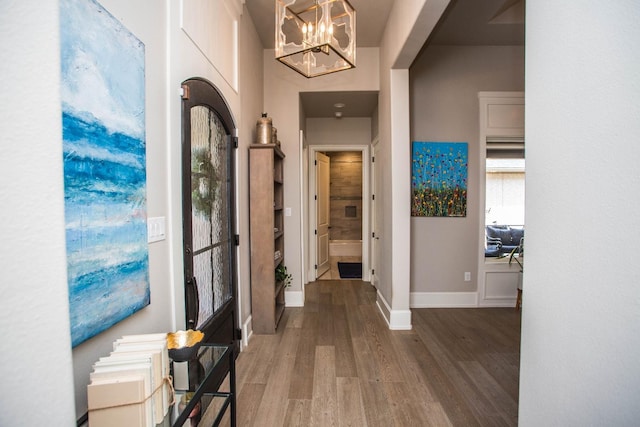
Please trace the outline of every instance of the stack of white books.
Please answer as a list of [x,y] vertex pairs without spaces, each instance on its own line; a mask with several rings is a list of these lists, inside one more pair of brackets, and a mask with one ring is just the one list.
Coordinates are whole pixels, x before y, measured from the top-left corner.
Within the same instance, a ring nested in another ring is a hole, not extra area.
[[152,427],[162,423],[174,399],[170,375],[169,359],[165,332],[157,334],[131,335],[122,337],[114,343],[113,350],[109,356],[100,358],[93,366],[87,391],[90,427],[110,427],[115,426]]

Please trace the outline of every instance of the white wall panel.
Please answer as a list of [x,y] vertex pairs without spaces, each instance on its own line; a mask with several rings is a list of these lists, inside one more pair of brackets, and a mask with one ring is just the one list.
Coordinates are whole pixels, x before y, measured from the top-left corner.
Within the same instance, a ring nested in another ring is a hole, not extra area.
[[181,28],[193,42],[207,59],[223,77],[228,84],[236,91],[238,90],[238,28],[239,14],[234,4],[227,0],[182,0]]
[[484,291],[483,300],[496,303],[499,302],[508,302],[509,304],[513,304],[517,295],[517,272],[494,272],[486,272],[486,285]]

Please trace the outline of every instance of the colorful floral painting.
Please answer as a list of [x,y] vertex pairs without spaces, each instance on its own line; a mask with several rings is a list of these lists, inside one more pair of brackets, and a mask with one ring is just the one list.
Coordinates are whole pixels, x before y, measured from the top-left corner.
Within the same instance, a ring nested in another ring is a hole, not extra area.
[[61,50],[61,82],[67,259],[72,343],[74,347],[126,318],[150,303],[146,217],[146,182],[144,45],[100,5],[92,0],[61,0],[60,6]]
[[412,190],[411,215],[422,217],[465,217],[467,206],[468,145],[464,142],[412,142]]

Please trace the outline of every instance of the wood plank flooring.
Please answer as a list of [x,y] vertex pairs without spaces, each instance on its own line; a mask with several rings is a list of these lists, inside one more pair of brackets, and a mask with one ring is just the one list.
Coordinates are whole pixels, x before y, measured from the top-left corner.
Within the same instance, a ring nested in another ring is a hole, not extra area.
[[520,312],[513,309],[412,309],[413,331],[390,331],[375,304],[376,291],[368,282],[324,280],[309,284],[306,288],[305,308],[287,308],[276,335],[254,335],[237,360],[238,426],[517,426],[520,328]]

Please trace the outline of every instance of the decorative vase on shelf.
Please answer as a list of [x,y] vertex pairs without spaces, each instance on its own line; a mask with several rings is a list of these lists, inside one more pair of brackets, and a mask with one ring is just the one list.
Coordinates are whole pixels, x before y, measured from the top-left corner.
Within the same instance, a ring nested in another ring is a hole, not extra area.
[[257,122],[256,127],[256,142],[260,144],[268,144],[272,142],[272,136],[273,132],[272,119],[269,117],[267,117],[267,113],[265,111]]

